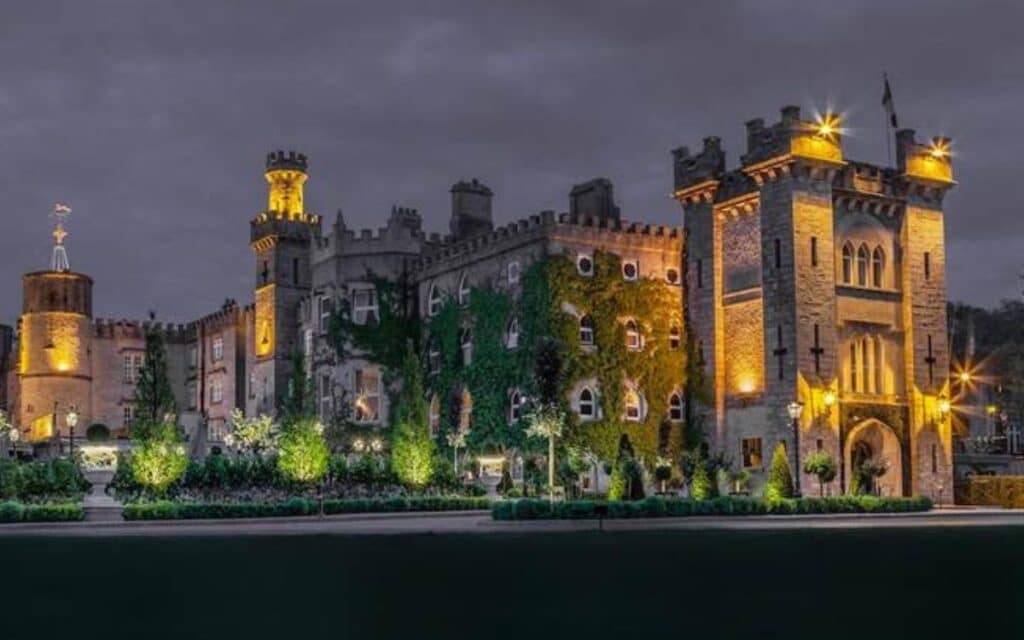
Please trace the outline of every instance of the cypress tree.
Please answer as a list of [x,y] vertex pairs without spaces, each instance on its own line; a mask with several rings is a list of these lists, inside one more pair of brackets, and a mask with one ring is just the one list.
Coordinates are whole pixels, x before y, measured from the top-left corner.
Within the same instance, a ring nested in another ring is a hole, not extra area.
[[304,354],[297,349],[292,356],[292,370],[289,379],[287,392],[281,403],[280,410],[286,422],[295,422],[303,418],[310,418],[315,417],[315,410],[314,391],[311,378],[307,377]]
[[415,486],[425,485],[430,479],[433,472],[434,460],[434,443],[429,432],[429,409],[426,403],[422,372],[418,359],[410,344],[404,360],[402,377],[403,385],[397,401],[392,430],[392,451],[391,462],[394,471],[402,482]]
[[151,425],[162,423],[168,414],[174,415],[177,411],[176,403],[171,387],[167,370],[167,356],[163,336],[152,324],[146,328],[144,361],[138,375],[135,389],[134,402],[138,419]]
[[765,491],[765,497],[769,499],[792,498],[794,493],[794,486],[787,454],[783,444],[779,443],[774,450]]

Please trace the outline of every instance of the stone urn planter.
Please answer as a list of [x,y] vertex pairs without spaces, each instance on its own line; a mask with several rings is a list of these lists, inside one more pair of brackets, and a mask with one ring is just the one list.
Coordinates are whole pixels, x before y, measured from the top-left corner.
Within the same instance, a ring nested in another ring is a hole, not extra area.
[[482,455],[477,458],[479,469],[479,479],[487,491],[486,496],[491,499],[496,499],[499,497],[497,488],[501,481],[505,461],[505,457],[501,455]]

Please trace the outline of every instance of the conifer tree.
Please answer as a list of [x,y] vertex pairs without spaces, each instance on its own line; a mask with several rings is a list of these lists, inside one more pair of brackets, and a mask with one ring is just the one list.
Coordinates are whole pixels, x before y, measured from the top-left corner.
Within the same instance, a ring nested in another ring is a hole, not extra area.
[[[146,331],[144,360],[136,382],[134,401],[137,419],[144,423],[153,424],[163,423],[168,414],[176,414],[177,410],[176,402],[170,384],[167,368],[167,356],[162,332],[153,327],[152,322]],[[153,313],[149,318],[153,321]]]
[[397,401],[392,430],[391,461],[394,472],[402,482],[415,486],[423,486],[429,481],[433,472],[435,450],[429,429],[429,410],[426,402],[421,367],[418,359],[410,344],[403,363],[402,381],[403,385]]
[[783,444],[779,443],[774,450],[765,491],[765,497],[771,499],[792,498],[794,493],[794,486],[786,449]]
[[292,357],[292,371],[289,378],[287,392],[281,403],[280,410],[285,422],[294,422],[304,418],[315,417],[316,413],[314,399],[315,395],[311,378],[306,375],[305,357],[300,350],[296,350]]

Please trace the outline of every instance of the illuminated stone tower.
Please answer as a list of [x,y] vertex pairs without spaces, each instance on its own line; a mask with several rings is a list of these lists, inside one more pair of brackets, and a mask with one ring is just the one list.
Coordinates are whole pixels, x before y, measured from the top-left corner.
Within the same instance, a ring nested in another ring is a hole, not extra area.
[[92,279],[86,275],[70,271],[63,242],[67,234],[63,226],[63,218],[71,211],[59,204],[55,211],[58,218],[54,233],[55,241],[51,270],[30,273],[23,275],[23,311],[19,321],[19,362],[18,375],[20,387],[18,421],[28,440],[39,443],[58,436],[67,437],[66,414],[73,407],[80,417],[80,423],[88,425],[91,418],[92,352]]
[[[673,154],[676,199],[683,205],[687,242],[687,299],[689,318],[701,347],[714,401],[707,409],[710,440],[750,472],[756,485],[763,481],[774,447],[783,443],[795,470],[815,451],[828,450],[839,464],[840,473],[830,491],[852,491],[868,482],[881,494],[898,495],[921,494],[949,498],[952,488],[952,456],[950,431],[942,200],[953,184],[948,139],[936,138],[930,145],[915,143],[913,130],[896,132],[897,167],[883,167],[844,158],[841,123],[833,114],[814,120],[802,118],[798,107],[785,107],[775,125],[756,118],[746,124],[747,149],[736,169],[727,169],[719,138],[706,138],[699,154],[680,147]],[[804,493],[817,491],[817,480],[802,472],[798,479]],[[869,460],[887,468],[881,476],[864,480]]]
[[320,232],[320,217],[304,212],[303,189],[308,176],[306,155],[290,151],[278,151],[267,154],[265,176],[268,183],[268,208],[251,221],[251,245],[256,257],[255,314],[252,340],[254,358],[250,383],[258,385],[259,397],[268,399],[261,410],[273,409],[286,394],[293,353],[302,347],[298,340],[298,302],[309,293],[311,286],[310,252],[312,237]]

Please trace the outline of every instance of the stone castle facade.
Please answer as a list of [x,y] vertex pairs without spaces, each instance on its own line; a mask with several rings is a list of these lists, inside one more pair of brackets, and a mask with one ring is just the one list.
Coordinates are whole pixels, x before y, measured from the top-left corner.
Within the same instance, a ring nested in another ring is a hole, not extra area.
[[[184,325],[157,325],[166,338],[174,390],[195,454],[219,445],[233,407],[251,414],[274,411],[287,392],[296,350],[302,352],[323,419],[341,414],[370,428],[388,425],[388,372],[368,354],[354,350],[339,358],[330,341],[331,318],[343,304],[355,323],[372,323],[380,312],[378,278],[400,283],[413,318],[429,319],[444,299],[484,286],[517,294],[521,275],[530,265],[554,255],[568,256],[583,269],[597,250],[620,257],[625,278],[652,278],[672,287],[698,342],[711,400],[698,411],[713,449],[724,451],[761,482],[775,445],[783,443],[795,468],[817,449],[830,450],[843,469],[830,491],[849,490],[859,461],[878,458],[889,467],[878,483],[883,494],[935,494],[952,488],[948,392],[942,197],[953,184],[947,139],[920,145],[911,130],[897,133],[897,167],[880,167],[844,159],[841,132],[802,118],[798,109],[788,106],[774,126],[755,119],[747,124],[747,149],[738,167],[728,169],[719,139],[707,138],[698,154],[681,147],[672,153],[676,197],[685,213],[683,230],[623,221],[609,182],[600,178],[572,188],[567,212],[546,211],[503,226],[494,225],[491,190],[476,179],[453,184],[448,234],[426,233],[417,210],[395,206],[380,230],[350,230],[340,212],[330,227],[306,209],[302,192],[309,170],[304,154],[276,152],[267,155],[268,206],[249,223],[254,263],[253,302],[241,306],[229,299],[219,311]],[[70,434],[64,415],[73,405],[83,425],[103,423],[116,432],[131,425],[135,378],[140,365],[147,322],[97,320],[93,318],[89,276],[48,270],[24,276],[25,303],[16,336],[0,330],[0,361],[10,365],[5,401],[18,427],[37,448],[58,447]],[[569,406],[581,414],[582,388],[570,389]],[[812,476],[800,474],[804,492],[818,489]],[[795,424],[788,414],[793,403],[800,404]]]

